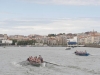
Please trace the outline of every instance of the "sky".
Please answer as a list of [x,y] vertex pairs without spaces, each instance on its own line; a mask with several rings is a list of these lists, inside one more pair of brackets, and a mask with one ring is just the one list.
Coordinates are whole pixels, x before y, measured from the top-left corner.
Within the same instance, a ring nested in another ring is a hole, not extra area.
[[33,34],[46,35],[50,34],[69,33],[80,33],[89,31],[93,31],[94,30],[100,32],[100,0],[0,0],[0,34],[15,35],[28,35]]

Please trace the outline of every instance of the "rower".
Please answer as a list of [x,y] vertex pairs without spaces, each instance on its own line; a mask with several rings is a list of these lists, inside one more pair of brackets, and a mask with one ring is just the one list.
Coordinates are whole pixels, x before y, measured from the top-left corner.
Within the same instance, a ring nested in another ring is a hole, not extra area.
[[41,55],[39,55],[39,57],[41,61],[41,63],[43,63],[43,59]]

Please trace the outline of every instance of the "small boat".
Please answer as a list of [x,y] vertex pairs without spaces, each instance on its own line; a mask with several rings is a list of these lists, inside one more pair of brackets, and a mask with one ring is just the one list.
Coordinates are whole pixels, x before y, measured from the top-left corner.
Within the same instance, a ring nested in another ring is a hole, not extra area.
[[66,47],[65,51],[66,50],[70,50],[72,48],[70,47]]
[[29,65],[40,67],[39,66],[45,67],[45,62],[44,61],[40,62],[40,63],[29,60],[29,57],[27,60]]
[[73,52],[77,55],[82,56],[86,56],[90,55],[90,54],[86,52],[82,52],[76,51],[78,52]]

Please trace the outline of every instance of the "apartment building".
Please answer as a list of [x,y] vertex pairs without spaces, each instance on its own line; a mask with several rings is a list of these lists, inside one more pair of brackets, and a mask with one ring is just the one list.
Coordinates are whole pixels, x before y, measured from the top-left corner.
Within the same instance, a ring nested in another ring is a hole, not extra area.
[[0,34],[0,40],[7,39],[8,38],[7,34]]
[[96,44],[100,43],[100,33],[96,32],[92,31],[94,32],[90,32],[90,34],[88,31],[88,34],[83,33],[79,35],[78,36],[78,43],[81,44],[91,44],[95,43]]
[[12,44],[12,40],[9,40],[7,34],[0,34],[0,45],[8,44],[8,45]]
[[15,39],[19,41],[24,40],[29,40],[31,39],[27,36],[21,35],[11,35],[7,38],[14,40]]

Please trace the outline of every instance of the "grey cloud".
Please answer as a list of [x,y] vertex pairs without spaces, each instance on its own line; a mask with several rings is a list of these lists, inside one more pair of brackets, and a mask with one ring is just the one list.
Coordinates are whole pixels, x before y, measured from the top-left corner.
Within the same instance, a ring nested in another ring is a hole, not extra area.
[[[69,18],[67,19],[16,19],[4,20],[0,22],[1,23],[3,24],[0,24],[1,31],[0,32],[2,33],[13,34],[15,34],[13,33],[18,34],[16,33],[25,35],[28,34],[41,34],[45,35],[43,34],[56,33],[62,33],[60,32],[66,33],[71,32],[73,33],[78,32],[82,32],[89,31],[95,29],[93,30],[98,30],[100,33],[99,27],[100,29],[100,19],[96,18],[71,18],[73,19]],[[45,23],[46,22],[48,23]]]

